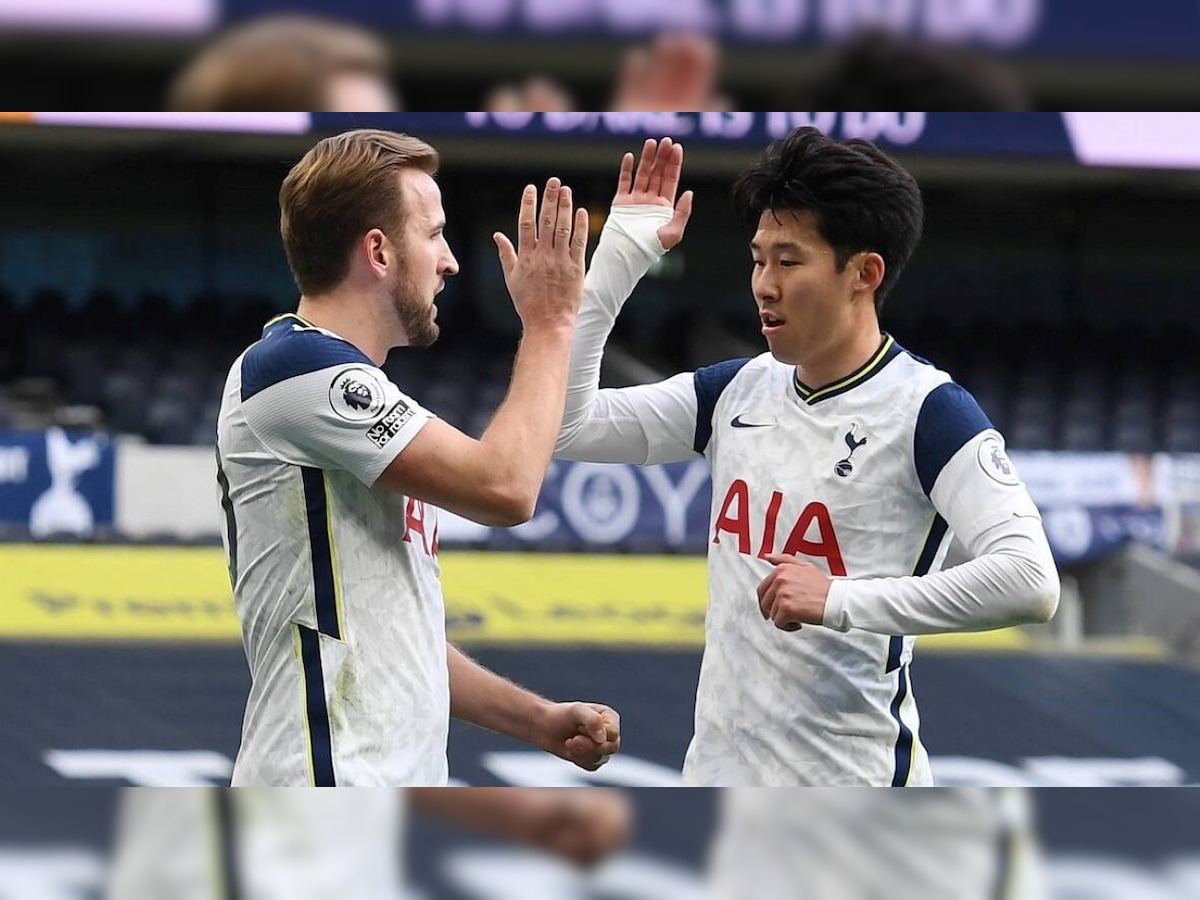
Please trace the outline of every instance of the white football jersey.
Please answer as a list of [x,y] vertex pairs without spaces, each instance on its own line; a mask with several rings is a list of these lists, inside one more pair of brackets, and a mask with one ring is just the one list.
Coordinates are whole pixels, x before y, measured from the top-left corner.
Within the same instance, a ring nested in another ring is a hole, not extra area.
[[[766,355],[716,364],[653,384],[598,390],[604,345],[623,303],[642,274],[665,252],[656,234],[672,213],[664,207],[613,207],[593,257],[574,340],[565,412],[556,447],[558,458],[643,465],[706,457],[710,464],[713,493],[709,547],[709,598],[693,740],[683,763],[685,783],[712,786],[926,785],[932,776],[921,738],[910,668],[915,634],[992,629],[1049,618],[1058,602],[1058,578],[1037,510],[1006,455],[1002,439],[971,396],[945,373],[900,348],[888,334],[859,370],[818,389],[799,383],[797,369]],[[790,555],[819,567],[831,577],[821,624],[784,632],[760,615],[757,586],[773,569],[769,554]],[[971,558],[962,565],[940,572],[952,537],[959,537]]]
[[[815,391],[797,381],[796,369],[767,355],[721,363],[654,384],[598,392],[582,425],[560,438],[559,456],[596,461],[669,462],[701,452],[710,462],[713,488],[705,649],[698,686],[694,736],[683,766],[685,783],[704,786],[925,785],[932,783],[910,671],[915,632],[1006,625],[1007,609],[971,609],[954,590],[914,586],[888,609],[858,602],[856,617],[901,623],[894,632],[845,624],[844,594],[875,579],[925,575],[940,569],[953,534],[931,496],[974,537],[1016,515],[1037,520],[1037,511],[1004,453],[1003,441],[971,396],[943,371],[911,355],[886,334],[874,356],[853,374]],[[773,553],[799,556],[833,576],[824,624],[786,633],[760,615],[756,588],[773,567],[764,557]]]
[[1044,896],[1039,855],[1026,791],[1010,788],[953,788],[892,792],[837,788],[793,789],[734,788],[720,792],[718,826],[710,851],[709,868],[712,900],[1039,900]]
[[287,314],[268,322],[262,337],[234,362],[227,380],[217,429],[218,481],[225,518],[224,539],[252,681],[233,778],[234,786],[320,786],[441,785],[447,781],[446,747],[449,723],[449,686],[438,550],[437,513],[433,506],[374,486],[380,474],[431,417],[350,342]]
[[121,793],[106,900],[399,900],[402,895],[402,847],[406,802],[401,789],[314,791],[304,789],[130,788]]
[[[931,783],[928,758],[919,738],[919,719],[909,671],[914,639],[856,630],[844,633],[814,626],[789,634],[760,616],[755,588],[772,567],[762,559],[769,553],[795,554],[835,577],[922,575],[938,568],[948,546],[946,526],[923,489],[913,446],[917,418],[930,391],[949,383],[948,375],[905,354],[890,336],[864,368],[815,394],[796,381],[795,369],[766,354],[743,364],[735,361],[695,373],[699,405],[696,448],[706,454],[712,467],[713,507],[709,554],[710,598],[706,646],[698,688],[695,736],[684,764],[687,782],[713,785],[918,785]],[[989,426],[981,422],[970,424],[978,432]]]

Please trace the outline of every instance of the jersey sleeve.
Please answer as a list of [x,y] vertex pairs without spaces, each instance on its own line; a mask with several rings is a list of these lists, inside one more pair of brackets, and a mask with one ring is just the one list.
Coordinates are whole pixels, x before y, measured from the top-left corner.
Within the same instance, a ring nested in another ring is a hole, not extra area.
[[1038,511],[1006,454],[1003,440],[970,393],[955,383],[949,382],[932,390],[921,407],[914,434],[914,461],[922,488],[962,543],[969,549],[976,536],[1013,515],[1038,516]]
[[389,380],[384,372],[365,361],[327,367],[285,378],[243,400],[242,408],[248,424],[266,448],[287,463],[349,472],[365,485],[372,485],[433,415]]
[[644,464],[684,460],[691,457],[697,405],[695,388],[690,372],[657,383],[617,389],[599,389],[600,371],[606,342],[622,306],[642,276],[665,252],[657,237],[657,230],[670,220],[672,210],[662,207],[613,207],[588,271],[573,343],[564,414],[555,451],[556,458],[580,461]]
[[977,555],[979,538],[990,529],[1015,516],[1040,520],[1040,513],[1007,455],[1002,437],[995,430],[987,430],[966,443],[943,468],[930,494],[933,505],[971,556]]
[[696,453],[705,454],[712,437],[715,408],[721,395],[737,373],[749,362],[749,358],[738,358],[703,367],[695,371],[693,378],[697,402],[693,440],[693,448]]
[[692,458],[698,403],[693,373],[682,373],[657,383],[616,389],[601,389],[594,395],[587,414],[574,427],[568,436],[561,435],[555,455],[559,459],[594,462],[620,462],[641,465],[680,461]]
[[914,576],[868,579],[838,579],[831,582],[822,624],[843,631],[856,628],[883,634],[917,634],[983,630],[1048,621],[1057,607],[1060,584],[1038,511],[1005,452],[1003,440],[968,393],[951,382],[932,391],[918,419],[914,452],[919,479],[939,516],[967,549],[971,559],[951,569]]

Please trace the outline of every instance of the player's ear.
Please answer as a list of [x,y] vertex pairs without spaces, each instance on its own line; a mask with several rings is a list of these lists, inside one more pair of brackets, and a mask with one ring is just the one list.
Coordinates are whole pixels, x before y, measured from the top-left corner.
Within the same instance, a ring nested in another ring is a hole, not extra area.
[[381,229],[375,228],[368,231],[364,236],[360,245],[360,251],[364,255],[366,263],[377,277],[385,275],[392,262],[390,241]]
[[885,264],[881,255],[877,252],[869,251],[861,254],[856,262],[857,273],[855,283],[855,289],[862,292],[873,292],[878,289],[884,277],[885,271]]

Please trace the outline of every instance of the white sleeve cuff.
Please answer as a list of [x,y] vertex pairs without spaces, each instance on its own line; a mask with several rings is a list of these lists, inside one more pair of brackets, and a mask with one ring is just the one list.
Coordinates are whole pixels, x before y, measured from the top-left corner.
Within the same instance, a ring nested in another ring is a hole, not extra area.
[[822,626],[843,632],[850,630],[850,625],[846,608],[846,593],[853,590],[854,584],[852,580],[841,578],[833,578],[830,584],[823,615]]

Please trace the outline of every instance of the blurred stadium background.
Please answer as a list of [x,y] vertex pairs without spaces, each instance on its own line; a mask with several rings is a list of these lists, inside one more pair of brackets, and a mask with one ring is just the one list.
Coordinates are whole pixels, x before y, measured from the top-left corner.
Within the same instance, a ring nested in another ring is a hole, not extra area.
[[[1200,783],[1200,366],[1196,298],[1200,187],[1200,117],[1191,113],[1037,113],[1058,105],[1194,106],[1200,95],[1200,5],[1180,0],[1149,5],[1040,0],[1005,3],[536,3],[430,0],[391,8],[343,3],[337,13],[362,17],[390,47],[403,114],[4,113],[0,128],[0,319],[0,721],[0,783],[26,786],[221,783],[235,754],[247,679],[220,548],[211,445],[220,385],[229,364],[271,315],[296,303],[277,236],[277,184],[317,135],[375,124],[420,134],[441,149],[449,239],[464,269],[439,300],[442,339],[430,350],[393,353],[386,368],[395,380],[452,423],[479,434],[503,394],[518,331],[488,236],[511,222],[521,185],[557,173],[572,183],[600,226],[621,151],[664,133],[684,141],[698,209],[684,244],[644,281],[624,311],[606,359],[605,385],[631,384],[760,349],[743,238],[728,215],[728,181],[768,140],[809,121],[839,136],[868,136],[899,156],[920,179],[927,200],[927,237],[884,311],[885,328],[973,390],[1002,431],[1043,515],[1064,579],[1063,605],[1051,626],[965,638],[922,638],[913,673],[936,777],[945,784],[1174,786]],[[596,697],[622,710],[627,751],[603,770],[607,781],[632,787],[674,785],[687,741],[702,637],[709,494],[703,462],[650,469],[554,464],[533,522],[508,532],[444,518],[440,538],[451,637],[497,670],[549,695]],[[169,81],[217,27],[273,9],[268,0],[107,5],[0,0],[5,90],[24,105],[161,109]],[[916,38],[954,38],[996,54],[1024,91],[1023,113],[718,112],[797,96],[860,9],[891,10],[901,30]],[[1180,816],[1156,816],[1145,798],[1113,814],[1040,792],[1056,851],[1108,856],[1133,846],[1129,893],[1061,892],[1060,897],[1194,897],[1160,865],[1172,854],[1190,853],[1196,802],[1176,797]],[[573,112],[608,101],[628,42],[690,24],[687,11],[712,13],[708,31],[722,42],[720,99],[709,113]],[[578,783],[578,772],[489,734],[456,725],[451,736],[451,775],[470,784]],[[547,74],[571,95],[557,112],[424,113],[425,108],[480,105],[498,83]],[[90,821],[52,803],[12,801],[0,842],[0,880],[34,858],[16,848],[30,807],[45,807],[47,849],[63,820]],[[695,811],[680,838],[695,865],[707,818]],[[100,847],[93,827],[79,846]]]
[[[797,93],[830,66],[829,49],[865,27],[883,26],[912,38],[968,45],[1006,59],[1024,94],[1006,93],[1016,108],[1054,110],[1062,107],[1195,108],[1200,91],[1200,11],[1192,0],[1094,2],[1090,0],[693,0],[405,0],[383,4],[369,0],[178,0],[163,4],[137,0],[0,0],[3,57],[0,61],[0,91],[28,106],[55,109],[162,109],[172,77],[217,31],[267,15],[296,11],[359,22],[376,31],[388,48],[396,94],[404,108],[412,111],[486,107],[498,84],[519,85],[532,75],[551,79],[556,89],[534,91],[540,102],[570,103],[577,109],[647,109],[643,106],[618,106],[614,81],[628,46],[662,32],[692,31],[707,34],[724,46],[719,109],[790,108]],[[914,87],[915,80],[892,70],[886,89],[893,93]],[[948,102],[947,108],[979,108],[976,102]]]

